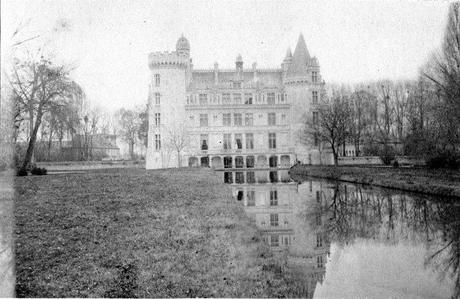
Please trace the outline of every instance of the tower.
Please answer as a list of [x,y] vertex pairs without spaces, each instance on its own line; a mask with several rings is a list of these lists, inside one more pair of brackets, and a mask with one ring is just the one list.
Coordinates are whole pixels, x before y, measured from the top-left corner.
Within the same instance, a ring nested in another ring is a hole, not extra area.
[[146,158],[146,169],[152,169],[182,166],[184,164],[177,150],[177,146],[181,139],[186,138],[185,117],[186,92],[187,78],[190,68],[190,45],[187,39],[182,35],[176,43],[176,51],[170,52],[154,52],[149,55],[148,60],[148,65],[151,72],[149,94],[149,117],[148,146]]
[[288,98],[291,105],[290,114],[291,119],[290,138],[291,143],[295,148],[298,160],[304,163],[314,163],[319,160],[318,151],[313,141],[302,133],[306,120],[312,117],[317,101],[320,96],[322,87],[320,82],[319,67],[317,59],[310,56],[303,35],[300,34],[294,53],[292,57],[289,49],[282,64],[283,74],[283,81]]

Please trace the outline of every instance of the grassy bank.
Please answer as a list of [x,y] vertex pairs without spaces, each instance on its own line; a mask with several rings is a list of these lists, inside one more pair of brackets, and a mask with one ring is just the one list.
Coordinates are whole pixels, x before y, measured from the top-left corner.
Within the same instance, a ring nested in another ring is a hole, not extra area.
[[460,197],[460,171],[456,170],[434,170],[423,168],[404,168],[382,167],[346,166],[332,167],[334,166],[317,166],[299,165],[292,168],[290,172],[292,176],[310,176],[349,182],[372,185],[435,195]]
[[141,169],[110,169],[77,174],[20,177],[16,179],[15,217],[17,297],[250,297],[276,297],[285,294],[291,280],[260,239],[254,225],[247,219],[241,206],[231,196],[230,187],[221,183],[211,171],[182,169],[178,170],[146,171]]

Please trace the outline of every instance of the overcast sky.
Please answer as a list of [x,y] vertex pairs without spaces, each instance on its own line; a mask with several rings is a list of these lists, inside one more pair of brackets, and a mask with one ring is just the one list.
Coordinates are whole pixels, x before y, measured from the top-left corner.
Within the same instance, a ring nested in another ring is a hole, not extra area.
[[415,78],[418,69],[440,44],[445,26],[449,2],[438,1],[100,1],[10,1],[1,0],[2,58],[7,60],[13,31],[21,24],[21,37],[30,37],[39,34],[49,40],[48,48],[54,49],[59,58],[79,66],[72,75],[83,87],[89,99],[93,104],[112,109],[146,103],[149,73],[147,62],[148,53],[153,51],[174,50],[176,41],[182,33],[190,42],[194,68],[211,68],[216,60],[220,67],[234,67],[235,56],[241,52],[246,67],[250,67],[254,61],[261,67],[279,67],[289,46],[293,51],[299,35],[303,33],[310,54],[318,57],[323,77],[327,82],[340,82],[349,83],[387,78],[394,79]]

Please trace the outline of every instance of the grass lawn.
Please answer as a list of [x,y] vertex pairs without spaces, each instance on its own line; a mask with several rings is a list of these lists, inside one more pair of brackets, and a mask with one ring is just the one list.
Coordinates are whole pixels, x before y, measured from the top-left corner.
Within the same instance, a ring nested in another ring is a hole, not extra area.
[[231,197],[230,187],[222,183],[211,170],[185,169],[150,171],[139,169],[109,169],[84,173],[21,177],[16,177],[15,216],[15,244],[17,284],[15,294],[20,297],[242,297],[280,296],[285,293],[291,281],[296,282],[282,268],[261,241],[255,227],[246,217],[241,205]]
[[359,166],[341,166],[337,167],[331,166],[317,166],[301,165],[293,167],[290,172],[294,177],[297,175],[303,176],[304,175],[339,180],[356,183],[360,183],[423,193],[435,195],[460,197],[460,170],[416,168],[373,167]]

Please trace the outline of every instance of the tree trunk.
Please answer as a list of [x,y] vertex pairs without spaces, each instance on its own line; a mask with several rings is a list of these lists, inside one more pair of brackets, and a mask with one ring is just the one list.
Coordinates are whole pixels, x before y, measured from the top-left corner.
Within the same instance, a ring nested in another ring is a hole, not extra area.
[[135,142],[131,141],[129,143],[129,152],[131,160],[134,160],[134,143]]
[[180,168],[181,167],[181,163],[180,150],[177,150],[178,167]]
[[48,143],[48,161],[51,161],[51,154],[52,140],[52,136],[53,130],[52,132],[51,127],[50,129]]
[[28,166],[29,166],[32,160],[34,150],[36,141],[37,133],[41,123],[42,114],[42,110],[41,105],[38,110],[36,120],[32,131],[31,134],[28,146],[24,160],[22,165],[21,170],[27,170]]

